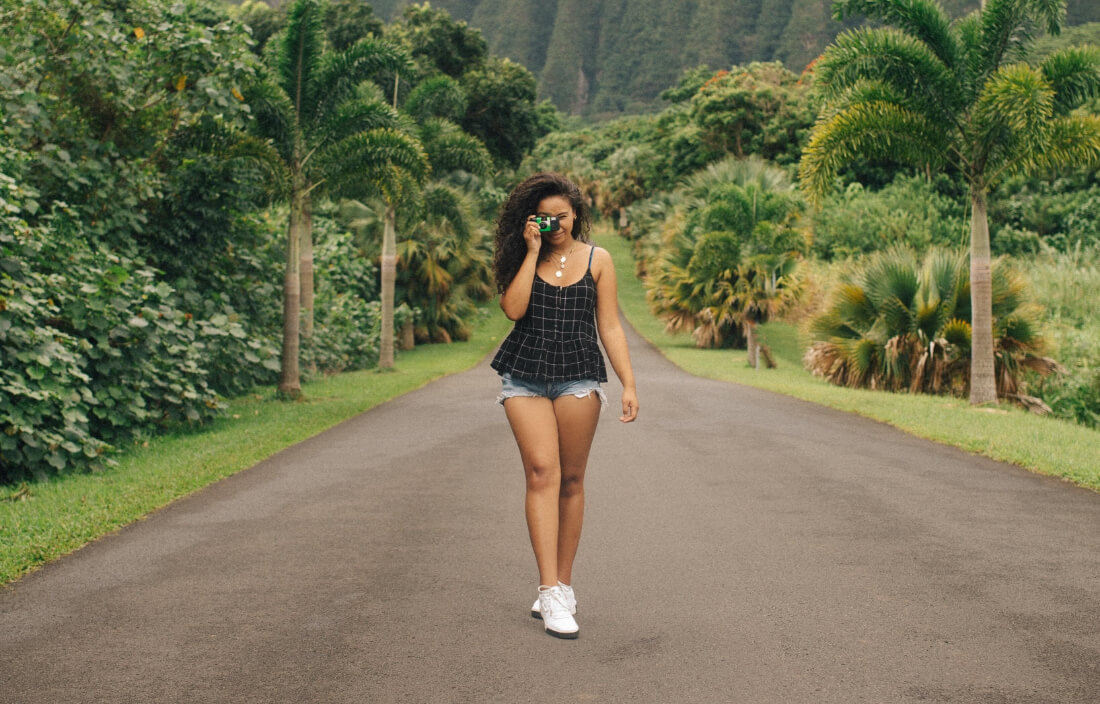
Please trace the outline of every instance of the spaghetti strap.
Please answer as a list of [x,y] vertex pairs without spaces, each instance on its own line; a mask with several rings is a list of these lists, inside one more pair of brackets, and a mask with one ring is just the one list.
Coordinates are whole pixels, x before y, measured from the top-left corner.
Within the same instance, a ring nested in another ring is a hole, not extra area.
[[589,272],[591,270],[591,266],[592,260],[596,247],[592,244],[590,251],[590,255],[588,264],[588,268]]

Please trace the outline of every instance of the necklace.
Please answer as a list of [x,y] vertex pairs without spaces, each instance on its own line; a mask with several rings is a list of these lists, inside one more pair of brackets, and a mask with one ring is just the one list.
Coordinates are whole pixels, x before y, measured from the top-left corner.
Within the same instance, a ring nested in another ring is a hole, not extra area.
[[[558,270],[554,272],[554,276],[559,279],[563,277],[563,272],[567,258],[571,255],[576,245],[576,241],[574,241],[568,252],[560,257],[558,264]],[[554,256],[552,252],[551,260],[553,256]]]

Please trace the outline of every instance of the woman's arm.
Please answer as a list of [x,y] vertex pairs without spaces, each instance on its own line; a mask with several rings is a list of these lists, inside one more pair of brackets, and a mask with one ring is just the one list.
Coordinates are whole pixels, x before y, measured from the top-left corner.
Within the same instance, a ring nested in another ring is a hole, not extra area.
[[525,315],[530,299],[536,269],[538,262],[538,255],[541,244],[541,235],[538,229],[538,225],[529,219],[523,233],[528,248],[526,256],[516,274],[501,296],[500,305],[505,314],[510,320],[517,321]]
[[633,371],[624,332],[622,328],[618,312],[617,283],[614,266],[609,253],[597,247],[593,259],[593,276],[596,280],[597,290],[596,322],[599,335],[610,362],[623,387],[622,402],[623,415],[619,418],[621,422],[631,422],[636,419],[639,407]]

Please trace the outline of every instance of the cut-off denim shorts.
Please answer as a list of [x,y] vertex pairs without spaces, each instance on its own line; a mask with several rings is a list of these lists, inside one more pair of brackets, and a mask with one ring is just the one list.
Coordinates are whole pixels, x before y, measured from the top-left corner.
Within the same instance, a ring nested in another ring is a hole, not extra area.
[[597,380],[588,379],[554,382],[520,379],[513,378],[509,373],[501,374],[502,384],[502,390],[496,401],[502,406],[506,399],[516,397],[543,397],[553,400],[561,396],[570,394],[578,398],[587,398],[593,393],[597,394],[601,404],[601,409],[607,407],[607,396]]

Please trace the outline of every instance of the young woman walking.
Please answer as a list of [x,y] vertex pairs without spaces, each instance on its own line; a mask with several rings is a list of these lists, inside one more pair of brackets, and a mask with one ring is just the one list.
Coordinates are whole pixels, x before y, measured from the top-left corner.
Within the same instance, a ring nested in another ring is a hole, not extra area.
[[621,423],[634,422],[639,408],[628,348],[618,315],[616,278],[610,254],[589,244],[590,213],[577,186],[563,176],[540,172],[517,186],[502,207],[496,227],[494,271],[504,313],[516,323],[496,354],[491,365],[502,377],[501,402],[518,445],[526,477],[525,515],[539,573],[538,598],[530,613],[543,620],[546,632],[560,638],[576,638],[579,631],[575,618],[576,598],[572,586],[572,570],[583,523],[585,469],[598,418],[607,397],[599,384],[608,381],[604,361],[597,343],[597,334],[623,387]]

